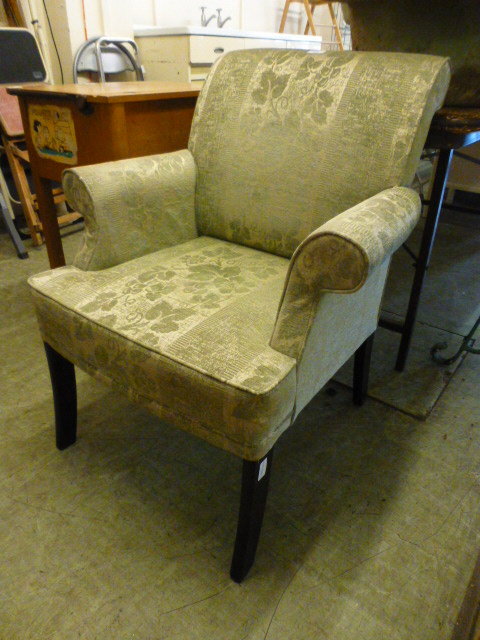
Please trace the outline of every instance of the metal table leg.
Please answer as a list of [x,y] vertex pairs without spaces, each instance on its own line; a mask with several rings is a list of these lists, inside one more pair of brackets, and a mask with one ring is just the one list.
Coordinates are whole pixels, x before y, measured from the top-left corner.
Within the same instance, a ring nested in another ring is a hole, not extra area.
[[415,268],[415,273],[403,330],[395,367],[396,371],[403,371],[405,366],[410,346],[426,272],[428,268],[441,209],[451,161],[454,151],[450,149],[442,149],[439,154],[435,176],[433,185],[419,253]]
[[406,315],[403,322],[397,322],[385,319],[380,320],[380,326],[401,333],[401,340],[395,366],[396,371],[403,371],[405,366],[411,342],[421,295],[426,274],[429,264],[445,190],[448,174],[453,153],[452,149],[441,149],[439,155],[430,200],[419,252],[415,265],[415,272]]

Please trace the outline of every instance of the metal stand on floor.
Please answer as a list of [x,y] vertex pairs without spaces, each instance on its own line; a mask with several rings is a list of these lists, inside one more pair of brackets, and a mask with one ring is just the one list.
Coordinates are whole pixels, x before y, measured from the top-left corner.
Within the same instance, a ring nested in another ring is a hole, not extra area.
[[447,365],[452,364],[464,353],[480,354],[480,349],[474,349],[475,340],[473,337],[480,324],[480,317],[478,317],[470,332],[464,337],[462,343],[457,351],[451,357],[447,358],[440,355],[439,352],[445,350],[448,346],[446,342],[437,343],[432,347],[431,352],[432,357],[437,363]]
[[15,227],[10,209],[8,208],[9,203],[4,201],[3,193],[8,193],[5,185],[5,191],[3,190],[3,176],[0,170],[0,215],[11,238],[16,250],[17,254],[20,259],[25,259],[29,257],[28,253]]
[[453,150],[465,147],[476,142],[480,141],[480,109],[447,107],[439,111],[434,118],[427,139],[426,148],[439,150],[439,155],[428,207],[419,253],[415,263],[415,273],[407,310],[404,321],[394,321],[381,317],[379,323],[381,327],[392,330],[401,334],[401,340],[395,366],[396,371],[404,371],[412,339],[418,308],[429,263],[443,201]]

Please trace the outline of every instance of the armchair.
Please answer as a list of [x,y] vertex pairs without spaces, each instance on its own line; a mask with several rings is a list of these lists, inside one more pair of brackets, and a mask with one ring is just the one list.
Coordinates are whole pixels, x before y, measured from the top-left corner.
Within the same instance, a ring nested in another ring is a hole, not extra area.
[[52,379],[58,448],[63,449],[76,441],[75,365],[117,387],[157,415],[244,460],[238,527],[231,569],[231,578],[240,583],[253,564],[261,527],[275,442],[294,423],[296,416],[348,358],[355,354],[354,401],[361,405],[366,391],[369,355],[391,255],[408,236],[418,220],[421,206],[417,194],[409,189],[433,113],[440,106],[449,82],[449,62],[444,58],[407,54],[333,53],[314,55],[302,51],[252,50],[226,54],[213,67],[197,104],[188,150],[163,155],[66,170],[63,185],[71,205],[85,216],[85,242],[73,264],[29,278]]

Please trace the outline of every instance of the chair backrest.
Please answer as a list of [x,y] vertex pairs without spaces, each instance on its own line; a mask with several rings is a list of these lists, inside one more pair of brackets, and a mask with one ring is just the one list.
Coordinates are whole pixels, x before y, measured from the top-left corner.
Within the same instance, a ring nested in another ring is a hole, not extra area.
[[304,51],[250,50],[226,54],[214,66],[200,95],[192,125],[189,148],[195,158],[198,170],[196,213],[199,232],[288,257],[310,232],[337,214],[387,188],[411,183],[433,115],[445,96],[450,76],[448,60],[440,57],[404,54],[353,52],[332,52],[313,54]]
[[[0,85],[9,85],[21,83],[36,83],[45,82],[48,77],[36,39],[31,32],[23,28],[9,28],[0,28]],[[9,137],[23,136],[23,127],[17,97],[9,95],[4,87],[0,87],[0,129],[3,134]]]
[[93,72],[98,73],[99,81],[106,82],[106,75],[117,75],[126,71],[134,72],[137,80],[144,80],[143,68],[138,59],[138,48],[134,40],[127,38],[116,38],[104,36],[99,36],[88,39],[78,50],[73,61],[73,82],[78,83],[78,74],[84,72]]
[[27,29],[21,28],[0,28],[0,84],[36,83],[41,82],[45,82],[47,78],[47,74],[35,37]]

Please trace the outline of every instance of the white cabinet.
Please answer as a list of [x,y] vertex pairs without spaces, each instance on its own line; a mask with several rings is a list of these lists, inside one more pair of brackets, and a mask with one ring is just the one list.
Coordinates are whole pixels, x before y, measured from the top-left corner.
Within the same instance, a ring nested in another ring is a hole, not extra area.
[[286,46],[285,40],[276,39],[254,38],[244,38],[244,49],[267,48],[285,48]]
[[218,57],[224,53],[242,48],[238,42],[240,38],[229,38],[214,36],[187,36],[190,54],[190,63],[195,64],[212,64]]
[[233,50],[260,48],[296,48],[317,51],[321,51],[321,38],[309,36],[293,36],[289,34],[276,34],[214,29],[185,27],[180,29],[151,27],[145,28],[137,27],[135,31],[135,39],[139,48],[140,59],[146,71],[146,80],[194,82],[204,80],[211,66],[220,55]]

